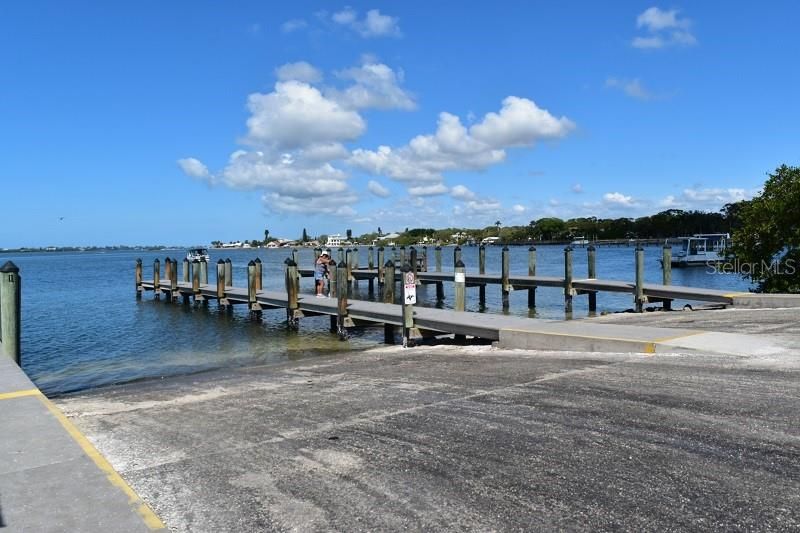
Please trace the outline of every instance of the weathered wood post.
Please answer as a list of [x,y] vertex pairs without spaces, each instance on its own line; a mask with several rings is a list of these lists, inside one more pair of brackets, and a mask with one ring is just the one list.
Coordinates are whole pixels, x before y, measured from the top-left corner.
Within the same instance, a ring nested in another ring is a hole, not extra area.
[[400,254],[399,261],[402,269],[402,265],[406,262],[406,249],[405,245],[404,245],[400,247]]
[[564,288],[565,310],[566,314],[571,314],[573,310],[573,295],[574,291],[573,286],[573,249],[568,245],[564,250]]
[[262,263],[260,259],[261,258],[257,258],[253,261],[255,266],[255,276],[256,290],[258,291],[262,290],[263,284],[262,267]]
[[378,248],[377,254],[377,258],[378,274],[377,274],[379,290],[383,290],[384,280],[384,257],[385,251],[383,246]]
[[[596,250],[594,244],[590,244],[587,248],[587,274],[588,279],[596,279]],[[596,312],[597,306],[597,291],[590,291],[588,294],[588,300],[589,312]]]
[[[668,243],[664,243],[662,250],[662,281],[663,285],[671,285],[671,273],[672,251],[672,246]],[[672,299],[665,299],[663,302],[663,310],[671,310]]]
[[[371,272],[374,268],[374,247],[370,246],[368,249],[368,270]],[[374,279],[371,275],[368,279],[368,294],[373,296],[374,292]]]
[[293,248],[292,251],[292,255],[291,253],[292,261],[296,264],[294,265],[298,265],[300,264],[299,259],[299,252],[297,248]]
[[455,263],[454,272],[454,311],[465,311],[466,289],[466,284],[465,265],[460,259]]
[[153,264],[153,281],[154,299],[160,299],[160,260],[156,258]]
[[428,272],[428,255],[427,246],[423,244],[422,249],[422,271],[424,272]]
[[[465,266],[462,260],[460,258],[454,265],[454,310],[462,312],[465,311],[466,293],[466,281]],[[454,338],[457,342],[464,342],[467,338],[463,335],[455,333]]]
[[637,243],[635,251],[635,291],[634,300],[636,312],[642,313],[645,300],[643,292],[644,276],[644,250],[641,243]]
[[170,280],[171,278],[172,262],[170,258],[166,256],[165,261],[165,279]]
[[171,263],[170,276],[170,301],[177,301],[179,293],[178,288],[177,274],[178,270],[177,260],[173,259],[169,262]]
[[260,318],[262,312],[260,304],[257,301],[257,269],[256,264],[252,259],[248,264],[248,308],[252,316],[255,317]]
[[188,259],[184,258],[182,263],[183,271],[183,283],[189,283],[192,277],[190,269],[191,265]]
[[[414,327],[413,311],[413,307],[416,302],[416,277],[415,270],[412,265],[408,263],[404,263],[401,269],[402,297],[403,340],[403,347],[413,346],[415,339],[420,337],[418,330]],[[416,260],[416,251],[412,248],[410,253],[412,258]]]
[[[384,278],[383,301],[385,303],[393,304],[395,297],[394,293],[395,285],[394,281],[395,275],[395,268],[394,263],[391,258],[384,264]],[[387,344],[395,344],[395,325],[386,323],[384,325],[384,342]]]
[[353,276],[352,272],[354,256],[352,248],[347,248],[345,254],[345,259],[347,279],[348,286],[352,285],[353,280]]
[[[442,273],[442,247],[437,245],[434,251],[435,272]],[[437,281],[435,285],[436,285],[436,294],[437,302],[441,302],[444,300],[444,296],[443,281]]]
[[226,287],[233,287],[233,279],[232,262],[230,258],[226,258],[225,263],[225,277]]
[[461,247],[457,245],[454,249],[453,254],[454,254],[453,261],[454,266],[457,262],[462,260],[462,251]]
[[206,285],[208,284],[208,262],[204,259],[200,261],[200,280],[201,284]]
[[394,303],[395,297],[395,267],[394,262],[390,259],[385,263],[384,272],[384,292],[383,299],[384,303]]
[[17,365],[21,365],[21,278],[18,267],[11,261],[7,261],[0,269],[0,354],[10,357]]
[[[479,259],[479,264],[478,266],[479,270],[479,274],[484,275],[486,272],[486,250],[485,245],[481,244],[478,251]],[[486,283],[484,282],[479,285],[479,305],[482,310],[486,307]]]
[[337,332],[340,340],[345,340],[347,337],[346,327],[348,318],[348,313],[347,308],[348,304],[347,285],[347,264],[343,261],[337,265],[336,273],[337,281]]
[[192,291],[195,303],[196,303],[202,300],[202,296],[200,292],[200,273],[199,260],[192,260]]
[[344,261],[345,260],[344,249],[340,246],[337,250],[337,257],[336,259],[337,267],[338,269],[338,264]]
[[[530,246],[528,252],[529,250],[528,261],[528,276],[532,277],[536,276],[536,246]],[[528,309],[535,309],[536,305],[536,288],[537,287],[533,286],[528,289]]]
[[136,298],[140,300],[142,293],[143,271],[142,265],[142,261],[139,257],[136,261],[135,274],[135,278]]
[[297,263],[293,260],[286,262],[285,277],[285,283],[287,294],[287,325],[289,329],[296,330],[299,328],[299,320],[303,315],[299,309],[298,298],[299,291],[298,270]]
[[502,305],[504,310],[509,309],[509,296],[510,292],[513,288],[510,283],[509,279],[510,275],[510,253],[508,247],[504,246],[501,252],[501,256],[502,270],[501,275],[502,297]]
[[409,253],[409,263],[414,276],[416,282],[418,270],[417,261],[418,260],[417,255],[417,251],[415,247],[411,246]]
[[226,284],[225,271],[225,260],[219,259],[216,265],[216,278],[217,298],[218,304],[221,308],[227,304],[225,297],[225,288]]

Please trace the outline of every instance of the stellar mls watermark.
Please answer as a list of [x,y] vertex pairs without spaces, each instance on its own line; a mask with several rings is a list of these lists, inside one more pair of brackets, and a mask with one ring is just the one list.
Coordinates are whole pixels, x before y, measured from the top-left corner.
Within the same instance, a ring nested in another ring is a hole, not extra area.
[[710,261],[706,263],[706,273],[711,274],[737,274],[760,278],[767,274],[772,276],[777,275],[794,275],[797,271],[797,265],[795,259],[789,258],[784,261],[774,260],[770,262],[766,261],[756,262],[744,262],[737,259],[721,262],[712,262]]

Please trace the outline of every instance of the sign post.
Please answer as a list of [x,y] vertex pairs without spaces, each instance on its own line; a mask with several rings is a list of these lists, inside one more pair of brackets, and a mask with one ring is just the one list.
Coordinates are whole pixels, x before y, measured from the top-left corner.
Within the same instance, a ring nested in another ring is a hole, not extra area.
[[415,339],[421,337],[418,329],[414,327],[413,312],[413,307],[416,303],[416,276],[413,268],[407,262],[403,264],[401,271],[401,278],[403,282],[402,300],[403,314],[403,343],[404,347],[413,346]]

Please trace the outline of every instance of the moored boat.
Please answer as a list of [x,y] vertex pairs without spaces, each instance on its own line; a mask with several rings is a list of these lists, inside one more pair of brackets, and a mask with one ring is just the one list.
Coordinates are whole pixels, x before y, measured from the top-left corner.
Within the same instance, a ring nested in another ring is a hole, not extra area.
[[203,261],[210,262],[210,258],[207,248],[190,248],[186,255],[186,259],[191,262],[194,261]]
[[682,238],[678,250],[672,254],[671,265],[675,267],[702,266],[706,266],[710,264],[716,264],[725,261],[727,257],[727,252],[730,242],[730,235],[726,233],[724,234],[696,234],[690,237],[686,237]]

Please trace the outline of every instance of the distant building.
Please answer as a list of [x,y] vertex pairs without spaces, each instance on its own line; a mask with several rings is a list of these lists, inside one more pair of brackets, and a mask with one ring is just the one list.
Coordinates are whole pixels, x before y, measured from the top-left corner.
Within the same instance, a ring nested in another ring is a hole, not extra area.
[[331,248],[336,247],[340,247],[344,243],[344,239],[342,238],[341,234],[330,234],[327,239],[326,246]]

